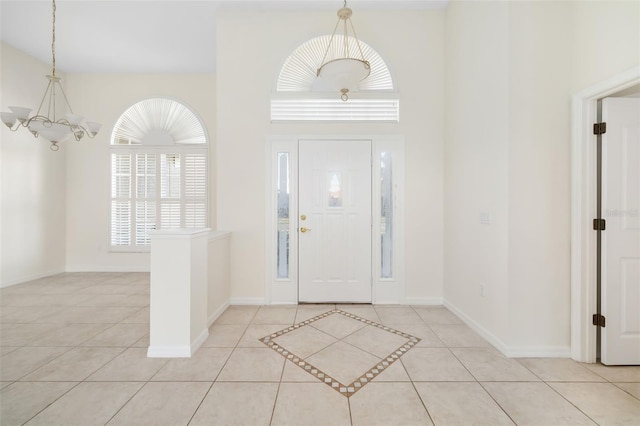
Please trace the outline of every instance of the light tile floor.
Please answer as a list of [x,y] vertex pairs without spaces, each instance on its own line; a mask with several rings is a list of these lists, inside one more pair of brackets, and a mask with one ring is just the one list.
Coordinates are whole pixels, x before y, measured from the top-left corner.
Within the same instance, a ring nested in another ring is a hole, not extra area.
[[[535,425],[589,424],[612,425],[640,425],[640,367],[609,367],[577,363],[568,359],[506,359],[450,312],[440,307],[341,305],[305,305],[285,307],[232,306],[211,326],[208,340],[191,359],[147,359],[149,311],[149,275],[144,273],[67,273],[0,290],[0,424],[5,425],[371,425],[500,425],[504,424]],[[319,379],[318,370],[348,386],[364,376],[408,341],[414,343],[352,392],[342,392]],[[294,364],[288,354],[296,355],[304,364]]]

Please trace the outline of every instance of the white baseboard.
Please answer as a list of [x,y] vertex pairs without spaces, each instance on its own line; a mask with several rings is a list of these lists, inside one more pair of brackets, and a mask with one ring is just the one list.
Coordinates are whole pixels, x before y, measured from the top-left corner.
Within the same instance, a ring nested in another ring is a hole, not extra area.
[[207,339],[209,335],[208,329],[205,329],[192,343],[190,346],[149,346],[147,353],[147,358],[190,358],[200,347]]
[[207,323],[208,327],[212,327],[211,326],[224,312],[230,305],[230,301],[228,300],[225,302],[208,317]]
[[570,346],[512,346],[508,348],[506,356],[513,358],[571,358],[571,350]]
[[461,311],[445,299],[443,302],[444,306],[454,313],[457,316],[467,325],[492,345],[504,355],[510,358],[532,358],[536,357],[545,358],[571,358],[571,350],[570,346],[512,346],[508,345],[496,336]]
[[147,358],[191,358],[191,346],[149,346],[147,354]]
[[150,272],[150,265],[144,265],[146,266],[132,267],[119,267],[115,266],[111,267],[97,266],[72,266],[66,268],[66,272]]
[[197,338],[192,342],[190,350],[190,356],[192,356],[200,347],[207,339],[209,337],[209,333],[208,328],[205,328]]
[[508,357],[508,347],[503,341],[464,313],[459,309],[445,299],[443,301],[443,305],[457,316],[468,326],[486,340],[499,351],[504,355]]
[[231,305],[264,305],[265,303],[265,299],[263,298],[246,298],[238,297],[240,298],[232,297],[229,301],[230,306]]
[[417,298],[409,297],[402,300],[402,304],[406,305],[427,306],[443,306],[443,297],[427,298]]
[[0,284],[0,288],[3,288],[19,284],[46,277],[66,272],[64,269],[56,269],[50,271],[34,274],[25,275],[23,276],[6,281],[4,281]]

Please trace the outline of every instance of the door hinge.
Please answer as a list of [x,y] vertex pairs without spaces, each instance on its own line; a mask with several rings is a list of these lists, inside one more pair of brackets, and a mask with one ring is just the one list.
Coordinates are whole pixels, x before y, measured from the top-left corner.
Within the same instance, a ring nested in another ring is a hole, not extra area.
[[606,220],[604,219],[593,219],[593,229],[597,231],[604,231],[606,228]]
[[593,314],[592,322],[594,326],[606,327],[606,319],[603,315],[599,314]]
[[601,122],[603,123],[594,123],[593,128],[594,135],[601,135],[606,133],[606,122]]

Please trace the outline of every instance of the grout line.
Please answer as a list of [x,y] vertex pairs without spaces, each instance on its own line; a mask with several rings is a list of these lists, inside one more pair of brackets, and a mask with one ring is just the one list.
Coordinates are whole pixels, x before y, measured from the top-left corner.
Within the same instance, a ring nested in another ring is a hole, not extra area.
[[[23,308],[46,311],[51,310],[34,321],[22,322],[19,321],[15,322],[3,321],[3,324],[18,324],[17,329],[24,328],[28,325],[33,324],[55,324],[59,330],[69,325],[78,324],[101,324],[107,327],[81,343],[70,346],[49,345],[45,346],[33,346],[29,343],[10,347],[15,348],[2,356],[11,354],[20,349],[55,348],[60,348],[65,350],[63,352],[43,364],[31,369],[19,378],[15,380],[7,380],[11,383],[4,388],[6,389],[19,383],[43,383],[50,382],[55,383],[66,382],[75,383],[72,387],[60,395],[53,401],[32,416],[28,421],[39,415],[49,407],[54,404],[82,383],[142,383],[142,385],[115,413],[109,421],[113,419],[147,384],[152,382],[152,378],[156,376],[160,370],[164,369],[169,361],[168,359],[147,381],[88,381],[87,379],[127,351],[132,348],[140,339],[127,346],[83,346],[86,342],[107,331],[112,329],[117,324],[136,324],[134,323],[123,323],[127,319],[138,314],[149,306],[84,306],[82,303],[78,305],[68,306],[27,306]],[[61,357],[73,350],[79,348],[96,349],[98,348],[121,349],[120,353],[88,375],[83,381],[69,380],[49,380],[45,381],[37,380],[29,380],[21,381],[20,379],[25,377],[57,360]],[[81,308],[85,309],[90,308],[100,309],[129,308],[136,309],[134,312],[117,322],[113,323],[109,322],[91,323],[71,323],[63,322],[59,323],[41,322],[40,321],[55,314],[52,309],[59,313],[68,308]],[[581,410],[567,398],[563,396],[551,385],[557,383],[576,383],[611,384],[617,389],[621,390],[636,400],[640,399],[624,389],[620,388],[616,383],[599,373],[587,367],[582,367],[595,375],[603,379],[603,382],[545,381],[537,374],[518,359],[515,359],[518,365],[522,366],[540,380],[535,382],[527,381],[487,381],[486,383],[494,382],[501,383],[543,383],[562,398],[568,402],[588,418],[592,420],[590,416]],[[244,326],[244,330],[240,335],[234,346],[230,348],[214,347],[218,349],[228,349],[229,353],[227,357],[213,381],[175,380],[158,381],[153,383],[174,382],[199,383],[210,382],[210,385],[197,407],[192,414],[191,421],[202,405],[204,401],[209,394],[213,386],[218,380],[220,376],[236,349],[240,348],[239,344],[251,325],[261,325],[252,323],[262,308],[260,306],[253,314],[248,324],[234,324]],[[421,317],[414,306],[410,306],[413,311],[420,317],[422,321],[434,335],[463,366],[471,375],[475,381],[468,381],[468,383],[478,383],[486,394],[490,397],[507,416],[512,420],[510,416],[487,390],[482,382],[478,381],[465,364],[461,362],[452,350],[460,346],[448,346],[433,330],[431,326],[441,324],[430,324]],[[60,296],[66,296],[66,293],[45,293],[58,285],[71,285],[72,281],[66,282],[60,280],[61,282],[40,283],[37,285],[43,285],[42,290],[37,290],[35,286],[33,293],[26,292],[22,293],[17,292],[11,293],[25,298],[42,296],[46,297],[53,296],[54,299]],[[121,279],[125,275],[114,275],[104,276],[96,274],[94,275],[87,275],[82,282],[96,280],[94,284],[82,284],[82,288],[91,288],[91,286],[110,285],[118,285],[118,283],[109,283],[109,280],[118,278]],[[272,424],[281,385],[283,382],[286,365],[286,359],[285,359],[278,383],[276,395],[273,404],[270,422]],[[417,392],[416,383],[421,383],[418,381],[414,381],[408,373],[401,359],[400,361],[415,391]],[[389,326],[381,321],[374,306],[371,306],[378,317],[378,321],[370,320],[388,327],[396,329],[392,326]],[[294,317],[294,324],[297,319],[298,314],[305,305],[298,305],[296,308],[296,313]],[[347,396],[349,410],[350,420],[353,425],[353,422],[350,400]],[[92,297],[113,296],[109,294],[85,294]],[[245,381],[245,383],[277,383],[272,381],[257,382],[249,381]],[[343,339],[362,329],[361,328],[336,341],[343,341]],[[19,309],[23,307],[5,306],[3,304],[2,308],[12,308]],[[344,311],[350,313],[348,309],[341,309],[334,305],[332,309],[339,309]],[[73,277],[73,273],[67,273],[60,276]],[[32,339],[32,341],[48,334],[44,333]],[[407,383],[403,381],[395,382],[377,382],[380,383]],[[136,281],[135,285],[148,286],[148,283],[140,284]],[[239,382],[220,382],[218,383],[240,383]],[[313,383],[311,382],[291,382],[294,383]],[[449,381],[440,381],[443,383],[453,383]],[[79,282],[75,284],[79,288],[80,284]],[[317,330],[312,324],[307,324]],[[492,346],[481,347],[484,348],[492,348]],[[142,293],[133,296],[142,296]],[[426,406],[422,400],[423,405],[426,410]],[[400,331],[403,325],[399,325]],[[428,383],[438,383],[432,381]],[[318,331],[328,334],[321,330]],[[430,418],[431,414],[427,411]]]
[[507,411],[494,397],[485,387],[482,382],[475,382],[478,383],[481,388],[495,403],[502,412],[512,421],[514,425],[517,425],[517,423]]
[[[83,382],[76,382],[76,384],[70,388],[65,392],[63,392],[60,396],[40,410],[22,424],[26,424],[36,417],[67,394],[80,385]],[[26,383],[43,383],[41,382],[23,382]],[[73,381],[68,381],[71,382],[75,382]]]
[[415,384],[411,378],[409,376],[410,382],[408,383],[410,383],[416,393],[422,404],[429,419],[434,426],[436,423],[433,418],[426,405],[422,397],[417,389]]
[[[610,383],[617,388],[621,390],[631,396],[631,397],[640,401],[640,395],[638,396],[636,396],[629,391],[620,387],[619,384],[626,383],[634,383],[638,384],[638,382],[619,382],[613,383],[614,382]],[[596,382],[599,383],[604,383],[602,382]]]
[[596,424],[600,424],[598,422],[585,412],[576,405],[573,402],[563,395],[561,393],[548,383],[543,381],[544,385],[545,385],[555,393],[584,415],[584,416],[592,421]]

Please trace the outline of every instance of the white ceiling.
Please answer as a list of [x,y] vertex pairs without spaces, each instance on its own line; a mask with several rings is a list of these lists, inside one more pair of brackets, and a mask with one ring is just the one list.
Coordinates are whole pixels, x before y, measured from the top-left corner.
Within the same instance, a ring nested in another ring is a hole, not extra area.
[[[343,6],[342,0],[300,0],[290,1],[252,0],[173,0],[165,1],[143,0],[56,0],[56,68],[66,72],[145,73],[189,73],[214,72],[216,60],[216,12],[224,8],[299,10],[320,10],[330,12]],[[1,40],[6,43],[45,62],[51,63],[52,1],[32,0],[0,0]],[[448,0],[349,0],[348,5],[354,9],[420,9],[443,8]]]

